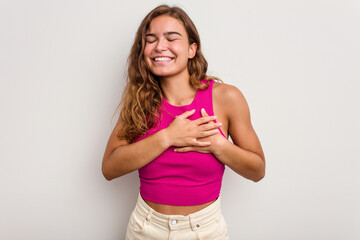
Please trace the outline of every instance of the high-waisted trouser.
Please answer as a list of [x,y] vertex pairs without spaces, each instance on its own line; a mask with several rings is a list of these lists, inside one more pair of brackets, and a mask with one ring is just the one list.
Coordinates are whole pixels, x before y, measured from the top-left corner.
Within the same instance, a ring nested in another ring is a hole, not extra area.
[[127,229],[126,236],[126,240],[228,240],[227,229],[227,225],[221,211],[220,197],[212,204],[201,210],[186,216],[180,215],[167,215],[157,212],[150,207],[146,203],[139,194],[136,206],[131,215]]

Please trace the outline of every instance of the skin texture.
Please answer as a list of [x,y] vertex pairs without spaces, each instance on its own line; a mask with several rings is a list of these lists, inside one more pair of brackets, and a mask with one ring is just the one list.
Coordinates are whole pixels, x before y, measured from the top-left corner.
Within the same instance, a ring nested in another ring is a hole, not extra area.
[[[144,51],[145,60],[150,70],[153,74],[161,77],[162,78],[167,78],[177,76],[185,76],[188,72],[187,67],[188,59],[194,57],[196,53],[196,43],[189,45],[188,41],[188,37],[185,29],[180,21],[169,16],[160,16],[153,19],[146,34],[146,43]],[[171,61],[158,62],[153,59],[156,57],[169,57]]]
[[[236,87],[221,83],[214,83],[213,90],[213,104],[215,116],[209,116],[205,111],[201,112],[202,118],[192,121],[188,119],[195,111],[188,111],[179,116],[166,128],[140,141],[131,144],[125,140],[118,139],[117,132],[121,124],[120,119],[111,134],[104,153],[102,168],[103,174],[108,181],[137,170],[149,163],[171,146],[175,146],[177,152],[195,151],[214,154],[217,159],[225,164],[240,175],[248,179],[257,182],[265,176],[265,160],[260,142],[252,126],[248,105],[243,95]],[[144,52],[145,60],[151,72],[156,75],[160,76],[160,85],[167,101],[176,106],[189,105],[194,98],[197,90],[190,85],[187,64],[188,59],[194,57],[196,53],[196,44],[189,44],[186,31],[182,23],[177,19],[167,16],[159,16],[152,20],[147,34]],[[174,206],[158,204],[146,201],[148,205],[157,211],[166,214],[174,214],[187,215],[208,206],[211,202],[202,205],[192,206]],[[156,62],[155,57],[170,57],[171,61]],[[228,138],[230,134],[234,144],[229,141],[220,134],[219,127]],[[217,123],[213,122],[216,118]]]

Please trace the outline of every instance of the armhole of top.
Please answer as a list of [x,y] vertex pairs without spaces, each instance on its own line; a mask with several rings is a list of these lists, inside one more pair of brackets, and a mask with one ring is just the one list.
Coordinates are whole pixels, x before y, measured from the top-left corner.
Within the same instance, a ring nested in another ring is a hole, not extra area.
[[[214,80],[213,80],[209,82],[209,96],[208,94],[209,98],[210,107],[209,112],[210,110],[209,115],[210,116],[216,115],[214,113],[213,104],[214,106],[213,99],[213,88]],[[227,138],[223,132],[220,127],[218,128],[221,134],[227,139]],[[215,124],[217,122],[216,119],[214,120]]]

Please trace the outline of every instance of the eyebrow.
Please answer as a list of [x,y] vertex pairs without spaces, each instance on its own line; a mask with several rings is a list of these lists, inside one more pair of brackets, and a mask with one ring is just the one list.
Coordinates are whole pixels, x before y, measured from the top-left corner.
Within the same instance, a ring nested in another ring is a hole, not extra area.
[[[181,36],[182,38],[182,36],[179,32],[171,31],[169,32],[165,32],[164,35],[167,36],[175,34]],[[146,37],[151,36],[156,37],[156,35],[152,33],[149,33],[145,35]]]

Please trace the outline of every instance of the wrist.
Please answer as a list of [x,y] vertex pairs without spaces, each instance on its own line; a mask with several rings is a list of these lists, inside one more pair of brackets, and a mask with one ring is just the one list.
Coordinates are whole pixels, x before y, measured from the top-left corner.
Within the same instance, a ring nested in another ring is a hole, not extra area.
[[213,151],[212,152],[217,159],[221,159],[221,158],[223,155],[224,151],[226,151],[227,144],[231,143],[226,139],[224,137],[222,140],[222,137],[220,141],[220,138],[213,147]]
[[159,142],[162,147],[166,149],[170,147],[171,145],[172,147],[172,144],[169,132],[168,131],[166,127],[165,129],[163,129],[158,132],[159,138]]

